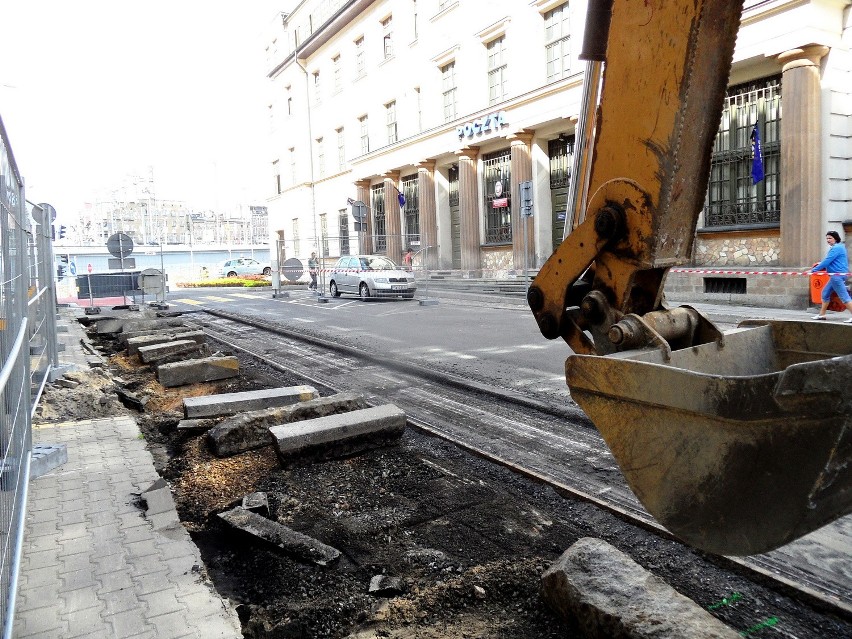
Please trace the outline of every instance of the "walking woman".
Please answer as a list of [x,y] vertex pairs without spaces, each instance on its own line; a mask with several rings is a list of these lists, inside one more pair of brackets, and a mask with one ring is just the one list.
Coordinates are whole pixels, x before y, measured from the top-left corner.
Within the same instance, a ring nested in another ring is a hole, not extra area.
[[[829,281],[823,288],[821,294],[822,304],[819,314],[814,316],[813,320],[826,320],[826,313],[831,297],[832,290],[836,293],[848,310],[852,313],[852,298],[846,288],[845,281],[849,266],[846,248],[840,240],[839,234],[833,230],[826,233],[826,238],[829,248],[825,258],[813,268],[811,272],[826,271],[830,274]],[[844,322],[852,324],[852,317]]]

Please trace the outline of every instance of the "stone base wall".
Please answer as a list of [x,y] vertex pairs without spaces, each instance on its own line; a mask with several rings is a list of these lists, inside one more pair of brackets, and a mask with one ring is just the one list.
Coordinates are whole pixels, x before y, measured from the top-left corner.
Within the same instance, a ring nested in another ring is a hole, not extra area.
[[[748,306],[796,309],[805,310],[814,305],[810,300],[810,277],[801,275],[751,275],[669,272],[664,289],[668,301],[691,302],[699,302]],[[744,279],[746,293],[716,293],[706,292],[705,278],[724,279]],[[785,271],[781,268],[760,270],[772,272]]]
[[504,279],[520,275],[520,271],[516,273],[513,262],[513,254],[512,245],[507,246],[481,248],[481,264],[483,270],[481,276],[485,278]]
[[717,236],[697,235],[693,251],[693,261],[695,266],[702,267],[716,266],[721,267],[744,267],[748,266],[757,267],[768,267],[780,265],[781,241],[779,234],[757,236],[737,233]]

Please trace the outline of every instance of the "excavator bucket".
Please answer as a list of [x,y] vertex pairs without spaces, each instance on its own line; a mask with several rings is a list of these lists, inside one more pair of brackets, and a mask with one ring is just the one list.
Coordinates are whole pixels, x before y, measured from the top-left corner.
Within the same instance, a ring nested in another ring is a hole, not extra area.
[[605,356],[573,355],[566,360],[566,379],[572,395],[601,432],[634,493],[651,514],[672,533],[694,547],[722,555],[748,555],[769,551],[804,535],[852,511],[852,327],[823,322],[752,321],[745,322],[719,340],[671,352],[670,359],[659,349],[633,350]]

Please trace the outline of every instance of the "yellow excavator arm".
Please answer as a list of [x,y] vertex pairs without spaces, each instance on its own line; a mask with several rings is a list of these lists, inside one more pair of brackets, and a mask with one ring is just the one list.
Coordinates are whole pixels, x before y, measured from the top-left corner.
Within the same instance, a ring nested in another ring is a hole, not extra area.
[[[662,293],[668,269],[688,262],[707,186],[712,145],[718,128],[742,9],[742,0],[592,0],[589,6],[584,57],[604,63],[602,78],[587,76],[587,82],[600,82],[600,104],[592,109],[585,169],[573,177],[583,182],[569,206],[572,231],[543,266],[530,288],[527,301],[545,338],[562,338],[573,350],[566,363],[566,379],[572,395],[600,430],[635,494],[658,521],[687,543],[718,554],[743,555],[769,551],[852,511],[852,327],[812,322],[750,322],[726,335],[692,307],[665,308]],[[572,215],[577,200],[585,203]]]

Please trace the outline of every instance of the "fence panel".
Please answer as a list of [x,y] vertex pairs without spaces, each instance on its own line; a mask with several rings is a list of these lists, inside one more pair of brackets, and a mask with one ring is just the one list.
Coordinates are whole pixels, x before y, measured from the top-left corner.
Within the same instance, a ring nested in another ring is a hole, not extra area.
[[11,636],[18,573],[23,535],[31,445],[31,415],[33,403],[30,382],[29,340],[32,330],[29,322],[28,299],[38,291],[30,288],[32,272],[28,265],[33,255],[30,239],[32,235],[31,221],[25,207],[23,182],[17,169],[4,126],[0,118],[0,248],[0,353],[3,359],[0,374],[0,534],[0,624],[5,638]]

